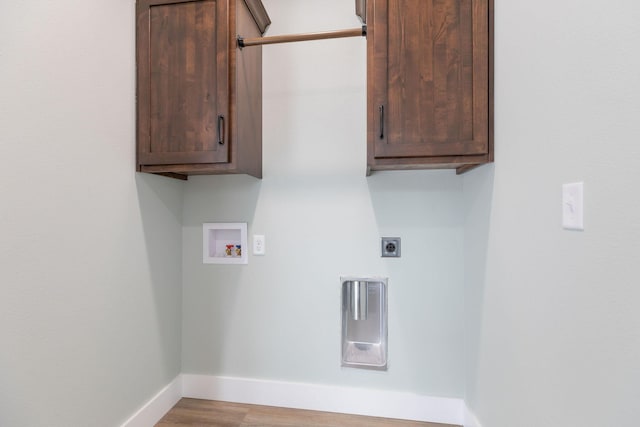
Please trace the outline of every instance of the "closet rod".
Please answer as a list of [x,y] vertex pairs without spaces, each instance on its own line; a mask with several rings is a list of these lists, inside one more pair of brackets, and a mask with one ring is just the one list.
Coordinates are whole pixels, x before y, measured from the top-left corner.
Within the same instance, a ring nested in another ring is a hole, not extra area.
[[272,44],[316,40],[338,38],[355,37],[366,36],[366,25],[361,28],[324,32],[286,35],[244,39],[239,35],[237,41],[240,48],[259,45]]

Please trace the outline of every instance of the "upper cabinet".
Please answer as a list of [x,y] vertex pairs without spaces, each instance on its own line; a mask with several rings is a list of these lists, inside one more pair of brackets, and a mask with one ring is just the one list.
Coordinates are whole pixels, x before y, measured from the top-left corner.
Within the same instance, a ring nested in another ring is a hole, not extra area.
[[160,174],[185,179],[188,175],[245,173],[258,177],[262,176],[262,51],[260,47],[241,50],[237,47],[237,33],[259,38],[271,22],[260,0],[137,0],[137,167],[139,171]]
[[493,161],[492,32],[493,0],[362,0],[356,0],[356,11],[367,24],[367,46],[368,170],[443,168],[455,168],[459,174],[478,165]]

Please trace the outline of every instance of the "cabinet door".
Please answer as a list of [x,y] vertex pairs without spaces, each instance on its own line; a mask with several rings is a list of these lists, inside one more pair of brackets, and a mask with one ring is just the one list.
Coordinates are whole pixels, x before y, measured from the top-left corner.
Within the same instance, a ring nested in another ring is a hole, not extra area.
[[227,139],[229,126],[228,107],[229,98],[228,47],[228,0],[139,0],[137,4],[137,25],[138,161],[141,165],[190,164],[203,163],[224,163],[229,161],[229,145]]
[[369,138],[373,140],[374,158],[478,155],[488,153],[489,145],[488,112],[489,108],[488,45],[488,0],[372,0],[369,22],[373,46],[369,49]]

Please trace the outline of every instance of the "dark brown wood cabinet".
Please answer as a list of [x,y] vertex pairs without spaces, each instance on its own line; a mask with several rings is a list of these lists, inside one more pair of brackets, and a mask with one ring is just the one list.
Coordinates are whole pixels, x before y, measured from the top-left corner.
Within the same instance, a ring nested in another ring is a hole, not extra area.
[[237,46],[236,34],[260,37],[271,22],[260,0],[137,0],[137,170],[185,179],[190,175],[244,173],[260,178],[262,173],[262,47],[241,50]]
[[461,173],[481,164],[493,162],[492,30],[493,0],[367,0],[356,0],[356,11],[367,23],[368,133],[368,170],[454,168]]

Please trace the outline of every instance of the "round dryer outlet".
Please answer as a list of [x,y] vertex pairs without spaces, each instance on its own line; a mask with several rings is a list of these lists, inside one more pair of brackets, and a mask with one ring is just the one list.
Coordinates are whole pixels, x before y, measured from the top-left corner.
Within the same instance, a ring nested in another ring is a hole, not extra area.
[[381,257],[400,257],[401,241],[400,237],[381,237]]

